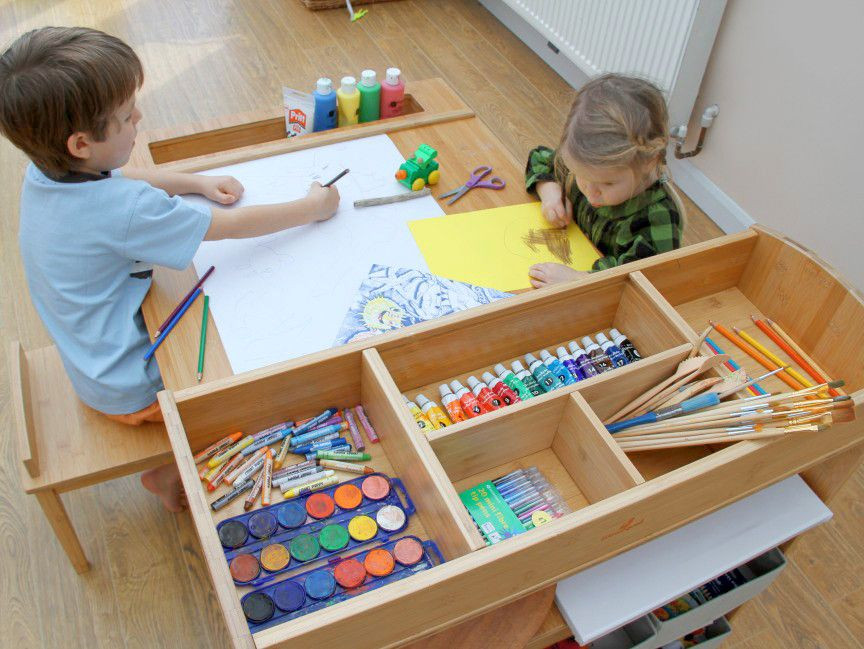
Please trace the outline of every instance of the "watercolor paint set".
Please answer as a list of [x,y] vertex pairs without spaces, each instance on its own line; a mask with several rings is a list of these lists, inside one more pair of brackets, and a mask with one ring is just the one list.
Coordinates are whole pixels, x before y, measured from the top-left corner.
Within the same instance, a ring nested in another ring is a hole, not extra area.
[[375,473],[344,482],[339,485],[226,519],[217,525],[217,531],[235,586],[258,585],[270,580],[272,576],[362,545],[389,540],[392,535],[405,530],[416,509],[402,482],[381,473]]
[[434,542],[421,540],[414,536],[406,536],[344,558],[331,560],[329,565],[305,572],[247,594],[241,600],[241,607],[252,632],[291,620],[410,576],[418,572],[444,563],[444,559]]

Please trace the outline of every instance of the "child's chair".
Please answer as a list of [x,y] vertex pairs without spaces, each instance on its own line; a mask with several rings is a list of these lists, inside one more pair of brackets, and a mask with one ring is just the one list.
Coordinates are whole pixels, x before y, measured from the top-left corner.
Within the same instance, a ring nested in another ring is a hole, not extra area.
[[161,465],[172,460],[171,449],[164,427],[160,424],[146,424],[140,427],[132,427],[113,422],[80,402],[67,377],[56,347],[51,346],[25,353],[18,341],[12,341],[9,360],[10,389],[22,466],[21,479],[25,492],[35,496],[76,571],[83,574],[90,566],[60,497],[61,493],[96,484]]

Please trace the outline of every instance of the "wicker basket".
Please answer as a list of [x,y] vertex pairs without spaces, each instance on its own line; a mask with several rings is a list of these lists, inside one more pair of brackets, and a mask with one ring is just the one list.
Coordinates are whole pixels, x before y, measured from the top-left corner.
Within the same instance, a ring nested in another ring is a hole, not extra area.
[[[346,4],[344,0],[301,0],[305,7],[311,10],[321,10],[328,9],[345,8]],[[393,0],[352,0],[351,4],[353,6],[383,2],[395,1]]]

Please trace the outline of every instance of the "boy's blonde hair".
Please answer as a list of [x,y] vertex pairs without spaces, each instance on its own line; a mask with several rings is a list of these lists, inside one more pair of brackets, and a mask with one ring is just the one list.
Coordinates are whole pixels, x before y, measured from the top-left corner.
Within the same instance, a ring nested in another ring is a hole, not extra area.
[[77,159],[67,150],[67,140],[74,132],[90,133],[98,142],[105,139],[112,115],[116,109],[130,98],[143,81],[143,70],[139,59],[132,49],[119,39],[100,31],[81,27],[45,27],[23,34],[0,57],[0,132],[25,153],[37,166],[50,175],[60,176],[74,169]]
[[677,193],[667,181],[666,151],[669,140],[668,113],[666,102],[659,88],[647,80],[616,74],[605,74],[589,81],[579,90],[570,110],[556,155],[555,168],[560,171],[559,182],[569,190],[573,180],[562,157],[562,151],[581,164],[593,167],[625,167],[632,168],[657,160],[661,179],[677,206],[683,223],[684,207]]

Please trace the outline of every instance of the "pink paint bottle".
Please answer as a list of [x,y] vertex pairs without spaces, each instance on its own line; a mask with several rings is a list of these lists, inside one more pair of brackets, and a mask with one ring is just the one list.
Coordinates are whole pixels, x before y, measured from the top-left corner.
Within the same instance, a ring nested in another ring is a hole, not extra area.
[[488,384],[491,391],[497,395],[504,405],[511,405],[521,400],[518,394],[496,377],[489,372],[485,372],[482,376],[483,380]]
[[381,83],[380,100],[380,118],[382,119],[399,116],[403,115],[403,106],[405,86],[401,78],[401,73],[400,68],[387,68],[384,81]]
[[469,418],[474,418],[486,412],[481,406],[476,396],[458,381],[452,381],[449,386],[458,399],[462,407],[463,413]]
[[471,376],[467,379],[469,386],[476,396],[484,412],[491,412],[502,407],[503,403],[498,396],[494,394],[484,382],[480,381],[475,376]]

